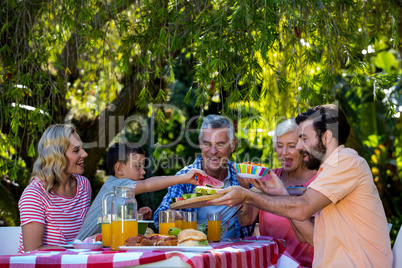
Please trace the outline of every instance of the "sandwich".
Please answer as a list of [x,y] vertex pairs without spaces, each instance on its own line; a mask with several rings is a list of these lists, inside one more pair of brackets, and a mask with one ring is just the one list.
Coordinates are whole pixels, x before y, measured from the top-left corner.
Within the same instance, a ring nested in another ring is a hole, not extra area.
[[191,229],[185,229],[178,234],[178,246],[206,246],[208,245],[207,236],[202,232],[197,230]]

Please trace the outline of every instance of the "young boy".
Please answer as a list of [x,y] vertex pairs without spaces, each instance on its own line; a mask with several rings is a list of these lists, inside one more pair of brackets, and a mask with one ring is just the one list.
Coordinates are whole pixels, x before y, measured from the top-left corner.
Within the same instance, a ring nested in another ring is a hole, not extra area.
[[[83,224],[76,238],[82,240],[90,236],[101,232],[101,228],[98,223],[98,218],[102,216],[102,200],[104,195],[114,190],[114,186],[135,186],[135,195],[148,192],[161,190],[176,184],[186,183],[198,185],[195,175],[199,174],[206,177],[205,171],[194,169],[187,174],[176,176],[164,176],[152,177],[144,180],[145,170],[144,171],[145,159],[145,153],[140,147],[130,147],[127,143],[119,142],[111,146],[108,151],[106,160],[108,169],[110,176],[100,190],[93,202],[83,222]],[[152,210],[148,207],[143,207],[139,209],[139,213],[144,214],[144,218],[150,218],[152,215]]]

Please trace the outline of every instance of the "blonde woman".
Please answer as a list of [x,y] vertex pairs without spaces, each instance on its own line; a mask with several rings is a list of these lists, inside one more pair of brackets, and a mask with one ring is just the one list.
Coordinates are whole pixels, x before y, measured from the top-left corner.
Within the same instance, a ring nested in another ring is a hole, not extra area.
[[34,164],[31,181],[24,191],[19,202],[20,217],[22,230],[22,236],[20,236],[20,252],[35,250],[41,248],[56,248],[73,240],[79,231],[90,205],[91,189],[88,179],[79,175],[84,173],[84,160],[88,155],[82,147],[82,142],[72,125],[58,124],[51,126],[45,131],[38,144],[38,157]]

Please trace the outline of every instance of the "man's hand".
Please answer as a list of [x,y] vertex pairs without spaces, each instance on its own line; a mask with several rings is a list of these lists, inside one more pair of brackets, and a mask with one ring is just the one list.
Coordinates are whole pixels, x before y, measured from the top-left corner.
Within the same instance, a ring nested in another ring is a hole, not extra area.
[[143,219],[151,219],[152,215],[152,209],[146,206],[145,207],[141,207],[138,211],[139,214],[143,214]]
[[269,172],[270,179],[265,181],[253,179],[247,179],[252,185],[260,190],[264,193],[266,194],[275,196],[276,195],[289,195],[283,183],[275,173],[271,170]]
[[244,203],[247,197],[251,192],[247,189],[244,188],[240,186],[233,186],[220,190],[218,190],[214,193],[219,194],[225,194],[224,196],[214,200],[208,201],[207,203],[211,205],[226,205],[230,207],[233,207]]
[[239,183],[239,185],[243,187],[244,188],[249,189],[250,183],[251,185],[250,181],[247,180],[249,179],[244,179],[239,177],[238,175],[237,178],[237,179]]

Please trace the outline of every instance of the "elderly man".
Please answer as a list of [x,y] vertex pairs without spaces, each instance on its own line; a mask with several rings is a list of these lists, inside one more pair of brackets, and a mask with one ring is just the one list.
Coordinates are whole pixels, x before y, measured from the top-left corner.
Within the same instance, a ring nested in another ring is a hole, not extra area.
[[[175,174],[178,175],[184,174],[193,168],[202,169],[209,175],[223,182],[225,188],[232,186],[239,186],[236,173],[234,169],[233,164],[229,159],[235,148],[236,143],[234,127],[232,123],[225,117],[216,115],[209,115],[204,118],[199,135],[199,142],[201,150],[201,154],[192,165],[186,167]],[[154,223],[158,229],[158,216],[159,212],[168,209],[171,203],[172,198],[180,197],[184,194],[189,193],[194,193],[195,185],[187,184],[179,184],[170,187],[157,210],[154,212]],[[216,212],[221,212],[222,217],[221,222],[224,223],[235,213],[235,209],[227,206],[211,206],[203,208],[189,209],[185,211],[198,211],[198,223],[207,223],[206,217],[207,213]],[[242,227],[235,216],[230,222],[228,231],[224,237],[244,237],[249,236],[252,228],[252,225]]]
[[[307,221],[311,216],[316,217],[309,228],[300,231],[298,238],[314,245],[313,267],[392,267],[392,256],[386,218],[382,204],[369,167],[366,161],[353,150],[344,146],[349,135],[350,127],[342,110],[335,105],[324,105],[311,108],[306,112],[298,115],[297,119],[299,140],[296,147],[304,157],[304,162],[309,169],[318,169],[318,176],[308,187],[307,191],[301,196],[272,196],[254,193],[248,190],[237,187],[232,187],[218,192],[226,195],[209,203],[213,204],[234,206],[245,202],[268,212],[300,221]],[[269,192],[269,183],[252,182],[265,192]]]

